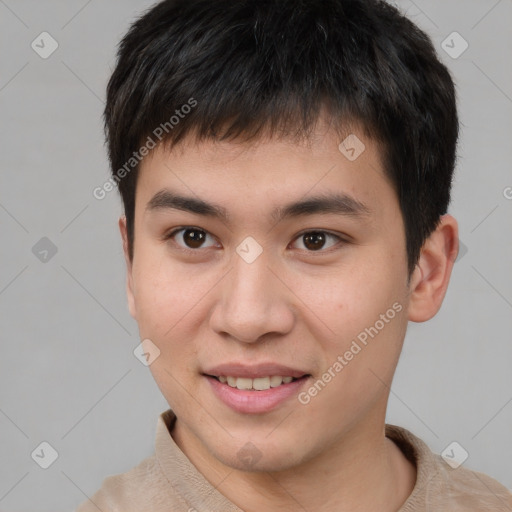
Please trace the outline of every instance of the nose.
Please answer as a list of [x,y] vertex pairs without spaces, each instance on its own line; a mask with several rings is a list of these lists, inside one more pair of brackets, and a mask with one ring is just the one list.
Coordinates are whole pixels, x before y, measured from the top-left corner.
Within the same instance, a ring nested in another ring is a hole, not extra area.
[[233,267],[220,284],[220,294],[210,319],[211,327],[216,333],[230,337],[244,343],[253,343],[271,334],[285,334],[291,331],[295,317],[292,305],[291,291],[277,277],[278,272],[270,267],[268,259],[264,252],[250,264],[236,254],[233,259]]

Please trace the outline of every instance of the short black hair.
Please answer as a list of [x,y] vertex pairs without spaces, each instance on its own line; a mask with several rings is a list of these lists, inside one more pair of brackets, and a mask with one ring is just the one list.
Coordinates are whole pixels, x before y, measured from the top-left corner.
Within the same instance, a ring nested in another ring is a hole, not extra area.
[[249,141],[265,133],[278,137],[308,137],[323,111],[339,133],[349,134],[351,126],[362,126],[365,135],[382,144],[382,157],[386,174],[395,188],[404,220],[409,275],[417,263],[423,243],[436,227],[448,208],[459,129],[454,82],[446,66],[438,59],[430,37],[393,6],[378,0],[165,0],[153,6],[134,22],[119,45],[116,65],[108,84],[104,121],[111,171],[120,191],[127,221],[129,256],[133,259],[135,198],[140,149],[156,138],[170,148],[188,135],[194,134],[198,141],[208,139]]

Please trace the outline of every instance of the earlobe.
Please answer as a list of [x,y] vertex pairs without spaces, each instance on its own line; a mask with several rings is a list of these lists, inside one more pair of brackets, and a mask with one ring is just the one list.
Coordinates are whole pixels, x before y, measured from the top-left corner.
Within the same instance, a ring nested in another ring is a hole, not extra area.
[[132,265],[129,254],[128,234],[127,233],[126,218],[124,215],[119,218],[119,227],[121,235],[126,266],[126,289],[128,305],[129,311],[131,316],[136,320],[136,312],[134,288],[133,284]]
[[408,319],[415,322],[422,322],[428,320],[434,316],[440,308],[448,286],[453,266],[458,253],[458,227],[457,222],[452,216],[447,214],[441,217],[440,223],[423,245],[419,259],[410,281],[410,297],[408,311]]

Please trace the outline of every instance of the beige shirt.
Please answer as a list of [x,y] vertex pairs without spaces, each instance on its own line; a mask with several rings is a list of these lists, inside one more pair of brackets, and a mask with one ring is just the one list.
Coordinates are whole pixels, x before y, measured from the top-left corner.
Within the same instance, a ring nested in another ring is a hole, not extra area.
[[[142,461],[139,465],[125,473],[106,477],[100,490],[86,502],[81,504],[75,512],[242,512],[207,481],[175,443],[170,433],[176,418],[173,411],[169,409],[159,416],[156,432],[155,453]],[[434,454],[425,443],[404,428],[386,424],[386,436],[395,442],[407,458],[417,466],[417,479],[412,493],[398,512],[450,512],[475,511],[512,512],[512,493],[496,481],[485,475],[460,467],[453,469],[438,455]]]

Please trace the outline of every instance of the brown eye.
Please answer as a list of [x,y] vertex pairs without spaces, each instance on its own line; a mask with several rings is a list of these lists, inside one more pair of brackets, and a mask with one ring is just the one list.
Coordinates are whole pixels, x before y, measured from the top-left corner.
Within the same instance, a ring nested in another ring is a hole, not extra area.
[[206,237],[205,232],[195,229],[186,229],[183,233],[183,239],[185,243],[188,247],[196,249],[200,247]]
[[171,240],[183,250],[196,250],[210,247],[212,246],[204,245],[205,240],[209,237],[213,239],[212,235],[199,228],[193,227],[178,228],[165,237],[166,240]]
[[319,251],[322,249],[328,249],[336,245],[336,243],[332,243],[326,247],[326,243],[329,238],[339,242],[344,242],[340,237],[330,233],[323,231],[310,231],[303,233],[296,238],[297,241],[302,241],[302,246],[303,244],[305,250],[309,252]]
[[320,232],[312,232],[307,234],[303,235],[304,244],[308,249],[313,250],[319,250],[324,246],[325,242],[325,237],[324,233]]

